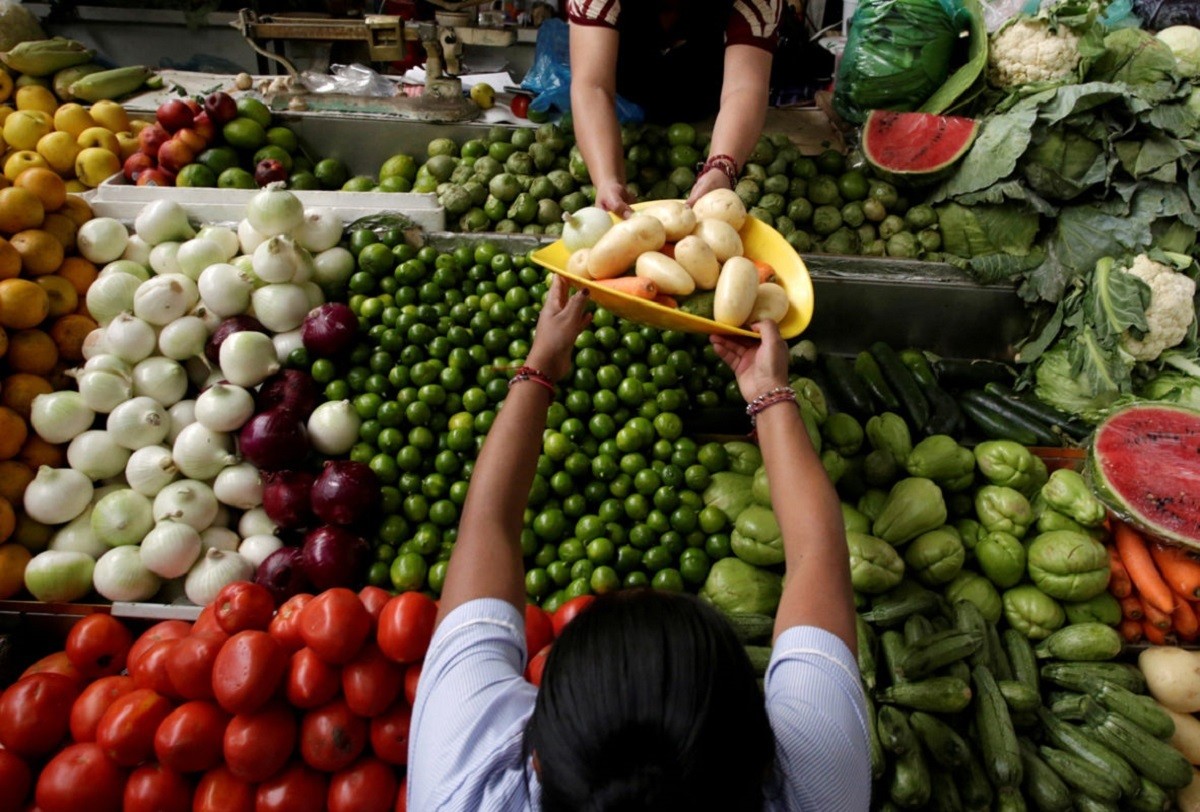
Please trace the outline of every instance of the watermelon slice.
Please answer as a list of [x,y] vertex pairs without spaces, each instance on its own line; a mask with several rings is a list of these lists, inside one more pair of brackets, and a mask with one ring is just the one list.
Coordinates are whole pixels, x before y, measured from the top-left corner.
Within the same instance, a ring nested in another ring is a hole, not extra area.
[[978,122],[970,118],[923,113],[873,110],[862,127],[862,149],[869,163],[880,172],[911,183],[935,180],[944,174],[967,152],[975,138],[979,127]]
[[1139,529],[1163,540],[1200,549],[1200,411],[1163,404],[1141,404],[1124,408],[1111,414],[1095,431],[1089,455],[1089,473],[1098,496],[1116,513]]

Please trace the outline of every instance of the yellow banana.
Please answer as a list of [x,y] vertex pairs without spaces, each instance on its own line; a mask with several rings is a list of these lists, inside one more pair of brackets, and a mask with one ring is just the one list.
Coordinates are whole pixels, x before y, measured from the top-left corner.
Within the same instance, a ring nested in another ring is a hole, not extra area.
[[108,99],[118,99],[141,88],[154,72],[144,66],[128,66],[90,74],[72,83],[69,88],[70,95],[76,100],[92,102]]
[[19,73],[36,77],[48,76],[60,70],[90,61],[94,53],[81,43],[61,37],[50,39],[21,42],[5,53],[0,53],[0,59],[10,68]]

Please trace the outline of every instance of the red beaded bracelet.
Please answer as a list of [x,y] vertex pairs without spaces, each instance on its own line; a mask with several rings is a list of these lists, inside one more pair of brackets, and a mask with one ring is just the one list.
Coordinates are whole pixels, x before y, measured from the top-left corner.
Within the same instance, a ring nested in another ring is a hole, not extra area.
[[758,415],[768,407],[784,402],[797,403],[795,391],[789,386],[780,386],[767,391],[754,398],[746,407],[746,413],[750,418],[752,427],[756,426]]
[[556,390],[555,386],[548,376],[538,369],[525,365],[515,368],[512,378],[508,381],[508,388],[511,389],[514,384],[525,381],[532,381],[545,388],[550,392],[552,397],[554,397]]
[[716,169],[722,172],[727,178],[732,189],[736,184],[739,169],[737,162],[732,156],[725,154],[716,154],[710,156],[700,167],[697,174],[701,175],[711,169]]

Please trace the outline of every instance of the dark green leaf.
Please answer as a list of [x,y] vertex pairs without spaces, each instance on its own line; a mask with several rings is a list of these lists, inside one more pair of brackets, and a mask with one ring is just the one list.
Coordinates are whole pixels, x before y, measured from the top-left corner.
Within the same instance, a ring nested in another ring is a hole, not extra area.
[[1019,159],[1030,143],[1032,126],[1037,117],[1035,108],[1019,107],[1008,113],[990,118],[983,122],[977,139],[954,173],[930,196],[933,203],[984,189],[1012,174]]
[[1064,317],[1064,301],[1060,301],[1047,321],[1037,335],[1022,345],[1017,360],[1021,363],[1033,363],[1054,343],[1062,329]]
[[1148,285],[1137,277],[1115,267],[1115,261],[1109,257],[1103,257],[1096,265],[1084,297],[1084,308],[1087,319],[1094,326],[1097,337],[1103,340],[1117,338],[1128,329],[1135,328],[1143,332],[1148,329],[1145,312],[1149,303],[1150,293]]

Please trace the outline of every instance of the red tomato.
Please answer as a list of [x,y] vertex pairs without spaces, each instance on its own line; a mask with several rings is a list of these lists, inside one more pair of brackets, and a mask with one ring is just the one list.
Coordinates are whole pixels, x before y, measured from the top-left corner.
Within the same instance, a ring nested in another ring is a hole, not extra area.
[[191,634],[195,635],[213,633],[224,633],[224,631],[218,623],[215,614],[215,608],[214,604],[210,604],[204,607],[191,629]]
[[32,774],[27,764],[20,758],[11,752],[0,748],[0,787],[5,788],[0,794],[0,812],[17,812],[22,809],[32,787]]
[[198,782],[193,799],[192,812],[254,812],[254,789],[250,784],[235,777],[227,766],[222,765],[204,774]]
[[381,588],[369,585],[360,590],[358,595],[364,606],[372,617],[373,623],[377,623],[383,607],[391,598],[391,594],[387,591]]
[[228,639],[228,635],[219,630],[214,633],[194,634],[174,642],[166,657],[165,668],[169,682],[177,695],[186,700],[214,699],[212,684],[212,670],[217,655]]
[[350,661],[358,652],[371,630],[371,616],[355,593],[346,588],[334,588],[325,591],[313,598],[301,611],[299,621],[300,634],[305,644],[326,662],[340,665]]
[[394,812],[407,812],[407,805],[406,801],[407,789],[407,780],[405,776],[400,782],[398,790],[396,804]]
[[287,700],[294,707],[306,710],[318,707],[332,700],[338,693],[341,688],[342,682],[340,669],[323,661],[310,649],[306,647],[292,654],[285,689]]
[[132,691],[136,687],[131,677],[125,676],[111,676],[101,678],[84,689],[73,704],[69,719],[69,726],[72,739],[76,742],[86,742],[95,741],[97,727],[103,714],[116,699]]
[[415,706],[415,702],[419,680],[422,669],[422,663],[414,663],[408,667],[405,673],[404,684],[404,691],[406,700],[410,706]]
[[122,766],[131,767],[137,765],[153,756],[155,735],[159,726],[172,710],[172,704],[167,698],[149,689],[137,689],[116,699],[103,714],[97,727],[96,742],[113,761]]
[[295,749],[297,734],[297,723],[293,711],[277,701],[254,713],[235,716],[229,723],[225,731],[223,749],[225,761],[232,775],[240,780],[255,783],[263,781],[278,773],[287,763]]
[[522,94],[515,94],[510,104],[510,108],[514,116],[518,118],[527,118],[529,106],[531,101],[529,96]]
[[147,648],[128,670],[137,687],[152,690],[164,696],[176,698],[178,695],[167,670],[168,661],[175,648],[184,638],[158,640]]
[[556,638],[562,634],[562,630],[581,612],[589,606],[596,598],[591,595],[583,595],[571,599],[562,604],[553,614],[552,622],[554,633]]
[[56,673],[67,677],[73,680],[80,690],[87,684],[87,678],[70,662],[64,650],[46,656],[29,666],[21,675],[20,679],[40,673]]
[[281,773],[258,787],[256,795],[255,812],[324,812],[328,786],[325,776],[311,769],[302,763],[296,762]]
[[130,649],[126,659],[127,670],[132,674],[134,668],[138,661],[150,646],[159,641],[177,639],[188,636],[191,631],[191,624],[184,621],[174,620],[160,622],[152,626],[139,636]]
[[551,649],[551,645],[547,645],[531,658],[527,666],[525,674],[525,679],[535,686],[539,688],[542,682],[545,665]]
[[71,708],[80,690],[71,678],[57,673],[43,672],[22,679],[7,688],[0,697],[0,745],[22,758],[38,758],[47,755],[57,747],[68,733]]
[[328,812],[391,812],[394,807],[398,786],[394,771],[390,766],[377,759],[368,756],[361,759],[352,766],[335,774],[330,781],[327,805]]
[[123,812],[192,812],[193,791],[190,782],[181,774],[167,767],[157,764],[146,764],[134,770],[125,786]]
[[369,736],[372,750],[379,759],[394,765],[407,765],[409,734],[411,723],[411,707],[404,701],[398,701],[383,714],[372,719],[370,723]]
[[158,727],[154,740],[154,749],[159,762],[172,770],[184,773],[207,771],[222,763],[224,733],[230,717],[210,701],[193,701],[182,704],[169,714]]
[[263,586],[247,581],[238,581],[225,585],[214,600],[216,621],[224,631],[231,635],[241,631],[252,630],[265,631],[270,623],[275,609],[275,602],[269,591]]
[[400,663],[411,663],[423,659],[432,637],[438,607],[430,597],[417,592],[405,592],[391,599],[383,609],[379,619],[377,635],[379,646],[386,656]]
[[527,647],[527,656],[531,658],[537,653],[554,641],[555,634],[551,615],[535,604],[526,604],[525,611],[525,631]]
[[92,614],[76,622],[66,638],[65,651],[67,657],[82,673],[91,678],[118,674],[125,668],[126,658],[133,642],[132,635],[120,621],[107,614]]
[[300,741],[300,751],[304,762],[315,769],[327,772],[335,772],[348,766],[361,754],[365,746],[368,732],[368,722],[353,714],[344,700],[335,700],[320,708],[307,712],[301,722]]
[[224,645],[218,654],[214,663],[212,677],[215,696],[221,707],[231,714],[250,713],[260,708],[273,697],[280,686],[288,663],[286,652],[268,633],[261,631],[243,631],[232,636]]
[[363,646],[359,656],[342,668],[342,688],[348,708],[357,715],[369,718],[383,713],[402,692],[404,673],[403,668],[387,658],[374,643],[369,642]]
[[97,743],[77,743],[64,748],[44,767],[37,780],[35,795],[37,806],[42,812],[120,812],[126,778],[125,772],[103,752]]
[[299,629],[299,619],[301,611],[313,598],[312,594],[301,593],[291,597],[280,606],[268,627],[268,632],[289,652],[298,650],[305,645]]

